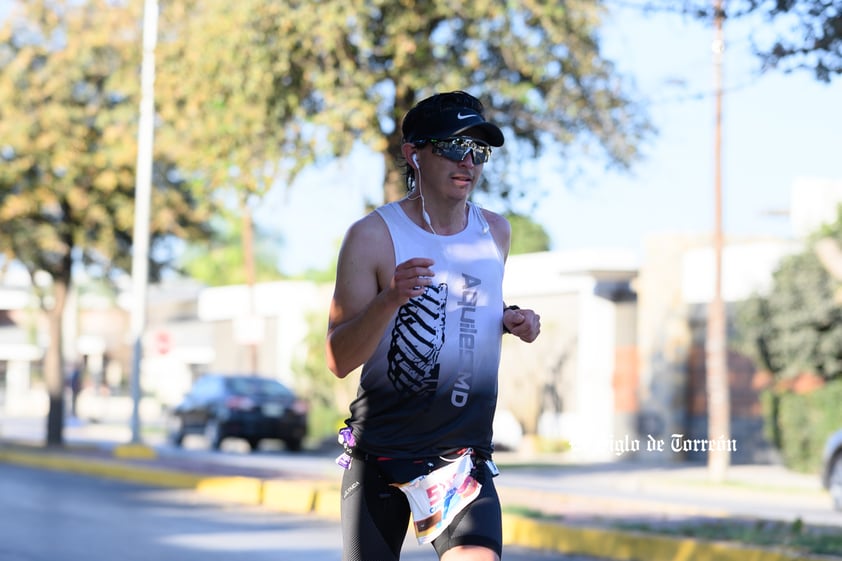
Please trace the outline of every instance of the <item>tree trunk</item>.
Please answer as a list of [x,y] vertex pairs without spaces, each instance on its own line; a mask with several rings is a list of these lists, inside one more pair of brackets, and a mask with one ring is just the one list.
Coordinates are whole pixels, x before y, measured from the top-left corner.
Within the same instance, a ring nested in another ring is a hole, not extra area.
[[53,286],[54,306],[47,312],[49,336],[49,342],[46,352],[44,363],[44,373],[49,400],[49,406],[46,430],[46,446],[63,446],[64,405],[65,385],[62,350],[63,346],[62,321],[68,293],[68,287],[67,283],[55,281]]
[[[403,174],[403,167],[404,161],[401,150],[403,137],[401,129],[402,121],[402,115],[396,113],[394,116],[397,127],[388,137],[387,147],[383,155],[384,157],[386,173],[384,189],[384,202],[394,202],[404,197],[407,193],[405,180]],[[415,93],[413,89],[398,83],[395,102],[396,107],[403,111],[408,111],[415,102]]]
[[395,155],[401,154],[401,140],[400,133],[389,135],[389,147],[384,155],[386,171],[384,190],[384,202],[393,202],[403,198],[406,194],[406,188],[401,166],[403,160]]

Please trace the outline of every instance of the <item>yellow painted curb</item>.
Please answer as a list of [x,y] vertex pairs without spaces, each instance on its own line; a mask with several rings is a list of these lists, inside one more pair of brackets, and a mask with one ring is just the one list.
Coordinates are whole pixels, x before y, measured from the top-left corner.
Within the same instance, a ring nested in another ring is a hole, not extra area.
[[212,498],[239,504],[260,505],[263,501],[263,480],[256,478],[237,476],[228,477],[204,477],[198,481],[195,488],[197,492]]
[[314,512],[321,516],[334,519],[340,519],[340,514],[341,497],[340,490],[336,487],[330,486],[326,486],[317,492]]
[[608,558],[618,561],[825,561],[839,557],[813,556],[720,542],[709,542],[690,539],[605,529],[575,527],[543,522],[519,516],[504,514],[503,521],[504,544],[515,545],[528,548],[552,550],[562,553],[575,553]]
[[157,453],[152,447],[141,444],[124,444],[115,446],[113,452],[114,458],[125,459],[133,459],[152,460],[157,459]]
[[318,492],[309,481],[285,480],[268,480],[264,482],[263,495],[263,505],[273,510],[298,514],[308,514],[314,512],[316,503],[316,496]]
[[25,453],[6,450],[0,450],[0,461],[27,466],[103,477],[166,487],[193,488],[201,478],[195,475],[182,472],[156,469],[145,466],[137,466],[105,461],[70,457],[66,455],[45,453]]

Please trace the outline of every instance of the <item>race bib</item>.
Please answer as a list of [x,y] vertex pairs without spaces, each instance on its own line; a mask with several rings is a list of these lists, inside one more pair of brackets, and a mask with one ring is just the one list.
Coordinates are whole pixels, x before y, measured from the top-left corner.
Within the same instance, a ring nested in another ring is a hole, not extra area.
[[419,544],[429,543],[441,534],[453,520],[455,516],[477,497],[481,489],[481,485],[471,474],[473,467],[472,452],[470,448],[466,453],[449,463],[425,475],[420,476],[406,483],[393,485],[405,493],[411,508],[415,533]]

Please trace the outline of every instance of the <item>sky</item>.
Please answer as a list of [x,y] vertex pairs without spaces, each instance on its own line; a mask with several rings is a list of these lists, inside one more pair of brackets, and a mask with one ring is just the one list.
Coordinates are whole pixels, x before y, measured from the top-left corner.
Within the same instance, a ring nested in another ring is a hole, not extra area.
[[[658,136],[645,147],[645,157],[624,174],[595,169],[572,185],[548,172],[527,208],[536,210],[530,215],[549,232],[554,250],[603,249],[627,250],[640,258],[647,236],[676,233],[706,234],[714,228],[714,118],[712,28],[699,22],[672,15],[647,16],[626,8],[613,14],[603,31],[603,52],[627,78],[633,80],[640,99],[647,103]],[[723,140],[723,215],[725,236],[792,236],[787,215],[794,183],[803,177],[842,180],[842,78],[829,85],[817,82],[809,72],[758,74],[759,62],[751,53],[747,26],[734,24],[725,28]],[[375,200],[381,193],[383,162],[361,149],[354,157],[308,174],[290,188],[271,193],[261,210],[285,239],[281,252],[281,267],[289,273],[331,266],[345,229],[363,214],[363,197]],[[485,201],[484,207],[498,211],[505,209]]]

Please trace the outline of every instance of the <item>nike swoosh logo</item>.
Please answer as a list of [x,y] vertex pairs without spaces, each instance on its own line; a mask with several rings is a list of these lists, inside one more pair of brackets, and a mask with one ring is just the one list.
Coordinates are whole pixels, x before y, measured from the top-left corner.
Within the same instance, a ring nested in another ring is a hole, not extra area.
[[472,114],[462,115],[460,111],[457,115],[457,119],[461,120],[469,118],[474,116],[474,114]]

